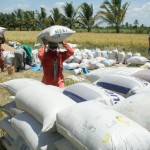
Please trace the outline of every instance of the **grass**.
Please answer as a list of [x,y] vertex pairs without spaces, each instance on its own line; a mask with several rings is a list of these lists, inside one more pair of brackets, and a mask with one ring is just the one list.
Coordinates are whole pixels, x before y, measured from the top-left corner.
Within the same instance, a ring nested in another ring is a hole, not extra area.
[[[143,56],[149,57],[147,53],[148,47],[148,35],[146,34],[127,34],[119,33],[121,34],[111,33],[89,33],[85,32],[81,33],[78,32],[67,38],[66,42],[78,44],[79,48],[90,48],[92,49],[99,48],[103,50],[104,49],[108,49],[112,50],[112,49],[116,48],[121,51],[129,52],[130,51],[134,53],[136,52],[140,52]],[[36,38],[40,31],[6,31],[5,36],[8,42],[9,41],[17,41],[21,43],[22,44],[29,44],[33,49],[33,46],[36,42]]]

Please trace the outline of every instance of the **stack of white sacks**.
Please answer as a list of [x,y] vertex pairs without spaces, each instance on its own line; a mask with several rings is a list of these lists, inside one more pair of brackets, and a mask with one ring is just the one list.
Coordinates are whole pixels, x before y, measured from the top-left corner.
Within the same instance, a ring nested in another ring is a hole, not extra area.
[[[2,138],[2,142],[6,149],[13,150],[85,150],[114,149],[118,150],[122,149],[133,150],[142,149],[146,150],[150,149],[150,127],[149,120],[150,114],[148,110],[149,108],[149,102],[147,98],[150,97],[150,84],[146,81],[138,82],[135,77],[128,76],[124,75],[117,75],[118,80],[117,84],[110,82],[115,87],[119,83],[120,88],[124,87],[129,90],[125,96],[124,93],[107,89],[97,84],[99,81],[91,83],[78,83],[68,86],[63,89],[53,86],[44,84],[34,79],[25,78],[15,79],[1,83],[0,85],[8,91],[11,95],[12,101],[9,103],[1,107],[2,111],[6,112],[8,116],[0,121],[0,128],[4,130],[7,133]],[[121,81],[122,76],[125,83],[129,82],[134,85],[124,84]],[[111,74],[109,78],[112,78]]]
[[96,50],[83,49],[79,49],[75,48],[75,54],[69,58],[65,61],[64,66],[65,67],[73,69],[82,68],[86,68],[90,70],[94,70],[99,68],[110,67],[116,64],[126,64],[128,65],[133,64],[142,65],[146,63],[147,63],[148,60],[139,53],[131,54],[133,53],[129,52],[126,53],[122,51],[121,52],[116,49],[112,50],[113,51],[107,50],[101,50],[98,48],[94,49]]
[[[139,53],[131,54],[133,53],[129,52],[126,53],[122,51],[121,52],[116,49],[112,50],[101,50],[98,48],[94,49],[96,50],[86,49],[82,49],[74,48],[75,52],[74,55],[67,59],[63,64],[64,67],[70,69],[86,68],[89,70],[94,70],[99,68],[110,67],[116,64],[125,64],[129,65],[132,64],[143,65],[147,63],[148,59],[144,57]],[[13,63],[14,57],[14,56],[13,52],[5,51],[4,52],[5,64],[8,65]],[[36,65],[40,65],[40,62],[38,58],[38,49],[33,49],[32,52],[32,64]],[[66,49],[61,48],[60,51],[64,51]],[[68,43],[72,46],[74,44]],[[17,50],[17,47],[16,48]]]

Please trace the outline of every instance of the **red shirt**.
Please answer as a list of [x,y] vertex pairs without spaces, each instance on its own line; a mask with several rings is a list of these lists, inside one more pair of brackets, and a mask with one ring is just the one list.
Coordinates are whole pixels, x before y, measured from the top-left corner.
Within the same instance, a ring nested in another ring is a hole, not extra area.
[[48,85],[54,85],[62,88],[64,87],[64,83],[63,70],[63,62],[67,59],[72,55],[74,54],[74,50],[67,44],[65,44],[67,43],[63,44],[64,48],[68,51],[62,52],[53,51],[51,50],[45,51],[45,46],[43,46],[39,49],[38,54],[38,56],[40,60],[43,67],[43,73],[44,73],[43,77],[42,82]]

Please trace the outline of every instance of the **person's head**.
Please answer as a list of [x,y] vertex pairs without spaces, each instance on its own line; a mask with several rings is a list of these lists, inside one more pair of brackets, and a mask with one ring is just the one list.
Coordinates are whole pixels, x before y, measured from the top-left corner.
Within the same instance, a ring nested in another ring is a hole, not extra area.
[[58,43],[50,42],[48,42],[48,47],[51,49],[57,49],[59,47]]

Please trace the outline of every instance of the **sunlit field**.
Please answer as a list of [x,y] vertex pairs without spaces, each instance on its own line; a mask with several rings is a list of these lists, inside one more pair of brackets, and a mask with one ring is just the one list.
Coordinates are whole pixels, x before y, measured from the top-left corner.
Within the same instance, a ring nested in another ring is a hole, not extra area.
[[[90,33],[84,32],[86,33],[81,32],[83,33],[76,33],[69,37],[66,41],[67,42],[71,43],[78,44],[80,48],[89,48],[93,49],[98,47],[98,48],[111,50],[115,48],[116,48],[119,50],[124,50],[125,52],[130,51],[134,53],[139,52],[143,55],[148,57],[147,53],[148,47],[148,35],[146,34],[125,34],[119,33],[121,34],[111,33]],[[38,34],[41,31],[6,31],[5,35],[8,42],[9,41],[17,41],[21,43],[22,44],[28,44],[33,47],[33,46],[36,42],[36,38]]]

